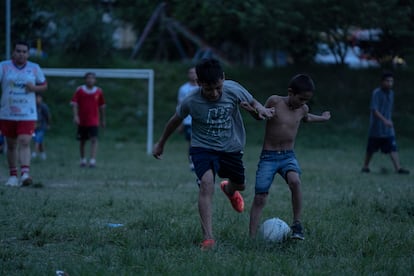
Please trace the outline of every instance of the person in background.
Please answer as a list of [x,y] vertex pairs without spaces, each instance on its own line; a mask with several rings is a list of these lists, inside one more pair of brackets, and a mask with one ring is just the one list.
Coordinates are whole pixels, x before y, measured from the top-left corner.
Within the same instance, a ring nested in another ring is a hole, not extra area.
[[[29,44],[22,41],[14,43],[14,48],[11,60],[2,61],[0,64],[0,81],[2,85],[2,91],[0,113],[0,126],[2,134],[5,136],[7,147],[7,158],[9,169],[9,178],[5,184],[8,186],[27,186],[33,183],[30,173],[30,169],[31,153],[30,144],[37,120],[36,103],[35,93],[40,93],[47,90],[47,82],[44,74],[38,64],[28,61],[29,55]],[[18,164],[20,164],[20,181],[18,177]]]
[[386,72],[382,74],[380,87],[377,87],[372,93],[370,108],[370,116],[368,140],[366,149],[366,153],[363,166],[361,172],[366,173],[370,173],[369,165],[372,158],[373,154],[379,150],[385,154],[389,154],[397,174],[409,174],[410,171],[401,167],[396,142],[394,125],[392,119],[394,100],[394,91],[392,90],[394,82],[394,78],[392,72]]
[[32,158],[35,158],[39,156],[42,160],[46,160],[47,156],[45,150],[44,143],[44,139],[46,131],[50,128],[51,117],[49,109],[47,104],[45,103],[41,94],[36,94],[37,110],[37,123],[34,134],[33,138],[35,145],[35,149],[32,153]]
[[[98,145],[98,133],[99,127],[106,127],[105,110],[105,101],[102,89],[99,87],[95,86],[96,80],[96,75],[92,72],[85,73],[85,84],[78,87],[73,96],[71,102],[73,109],[73,118],[74,122],[77,126],[77,139],[79,140],[80,158],[80,166],[84,167],[88,166],[93,169],[96,165],[96,157]],[[89,163],[85,154],[85,147],[89,139],[91,143]]]
[[[194,89],[199,89],[197,82],[197,77],[195,67],[190,67],[187,73],[188,81],[181,86],[180,87],[178,91],[178,95],[177,99],[178,105],[180,105],[185,97],[192,91],[196,90]],[[180,129],[184,134],[185,138],[188,143],[188,150],[187,152],[190,170],[194,171],[194,167],[189,151],[190,151],[191,143],[191,134],[192,130],[191,125],[191,115],[188,115],[188,116],[184,118],[182,125],[181,124]]]
[[196,66],[197,81],[200,87],[189,94],[176,109],[176,113],[169,119],[160,138],[153,148],[153,154],[155,158],[160,159],[164,151],[165,144],[170,136],[181,124],[184,118],[191,114],[192,120],[192,135],[190,152],[198,180],[199,190],[198,203],[203,239],[200,250],[211,250],[215,245],[212,227],[212,204],[216,175],[227,180],[221,181],[220,188],[230,201],[233,208],[238,212],[244,212],[244,201],[240,191],[245,190],[245,171],[242,159],[245,142],[245,129],[240,111],[240,107],[244,108],[242,103],[249,104],[251,108],[250,112],[255,118],[263,120],[272,117],[274,113],[273,109],[264,108],[245,88],[235,81],[225,80],[224,72],[218,60],[214,59],[202,59]]

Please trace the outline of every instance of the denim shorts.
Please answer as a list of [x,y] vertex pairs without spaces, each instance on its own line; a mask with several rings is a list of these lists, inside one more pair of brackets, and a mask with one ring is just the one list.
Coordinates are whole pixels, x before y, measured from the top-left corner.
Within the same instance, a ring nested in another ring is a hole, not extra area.
[[287,183],[287,173],[290,171],[294,171],[301,175],[301,170],[293,150],[273,151],[263,150],[261,154],[256,173],[255,194],[268,192],[273,181],[276,173],[279,173],[285,180]]
[[45,134],[45,130],[43,129],[37,128],[34,133],[32,139],[33,137],[34,142],[39,144],[43,143],[44,138]]
[[218,174],[217,175],[222,178],[227,178],[236,184],[245,184],[245,169],[242,160],[243,152],[225,152],[202,148],[196,147],[190,147],[190,155],[195,169],[195,173],[200,181],[202,177],[208,170],[212,169],[214,175]]

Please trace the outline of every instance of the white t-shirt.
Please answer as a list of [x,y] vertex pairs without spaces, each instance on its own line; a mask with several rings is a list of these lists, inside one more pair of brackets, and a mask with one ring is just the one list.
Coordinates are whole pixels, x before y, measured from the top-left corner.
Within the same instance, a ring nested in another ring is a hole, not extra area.
[[[181,103],[186,96],[192,91],[199,88],[197,85],[192,85],[191,83],[187,82],[180,87],[178,93],[178,99],[177,97],[178,104],[182,104]],[[183,123],[185,125],[191,125],[192,119],[190,115],[188,115],[188,116],[184,118]]]
[[29,92],[31,93],[26,92],[26,83],[41,84],[46,82],[45,76],[37,63],[27,62],[23,67],[19,68],[10,60],[0,62],[0,81],[2,86],[2,90],[0,110],[0,119],[11,120],[22,120],[24,121],[37,120],[36,101],[35,93]]

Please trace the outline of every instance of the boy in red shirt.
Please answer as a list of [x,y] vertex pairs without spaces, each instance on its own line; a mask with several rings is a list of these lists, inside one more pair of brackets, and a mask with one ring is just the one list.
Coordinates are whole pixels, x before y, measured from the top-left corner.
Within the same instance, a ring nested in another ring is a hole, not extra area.
[[99,87],[95,86],[96,81],[96,77],[95,73],[89,72],[85,74],[85,84],[78,87],[72,98],[71,103],[73,107],[74,122],[78,125],[77,134],[77,138],[80,142],[80,166],[84,168],[87,164],[87,160],[85,156],[85,145],[87,140],[91,140],[91,147],[89,165],[92,168],[96,166],[96,158],[98,139],[98,132],[99,126],[105,127],[105,102],[102,89]]

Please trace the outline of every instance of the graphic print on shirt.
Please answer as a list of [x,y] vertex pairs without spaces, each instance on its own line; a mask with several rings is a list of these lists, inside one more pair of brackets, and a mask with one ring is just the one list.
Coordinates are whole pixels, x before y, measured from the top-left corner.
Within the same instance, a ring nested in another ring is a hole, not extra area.
[[219,107],[209,108],[208,113],[207,123],[209,126],[209,130],[208,128],[207,134],[215,137],[228,137],[228,131],[231,127],[231,118],[229,115],[230,109],[229,107],[221,106],[217,106]]
[[36,83],[36,79],[35,72],[29,68],[19,70],[11,66],[2,69],[5,73],[3,82],[3,104],[5,104],[2,115],[10,119],[35,119],[36,113],[35,107],[33,105],[34,99],[34,95],[28,94],[26,91],[26,85],[28,82],[32,83]]

